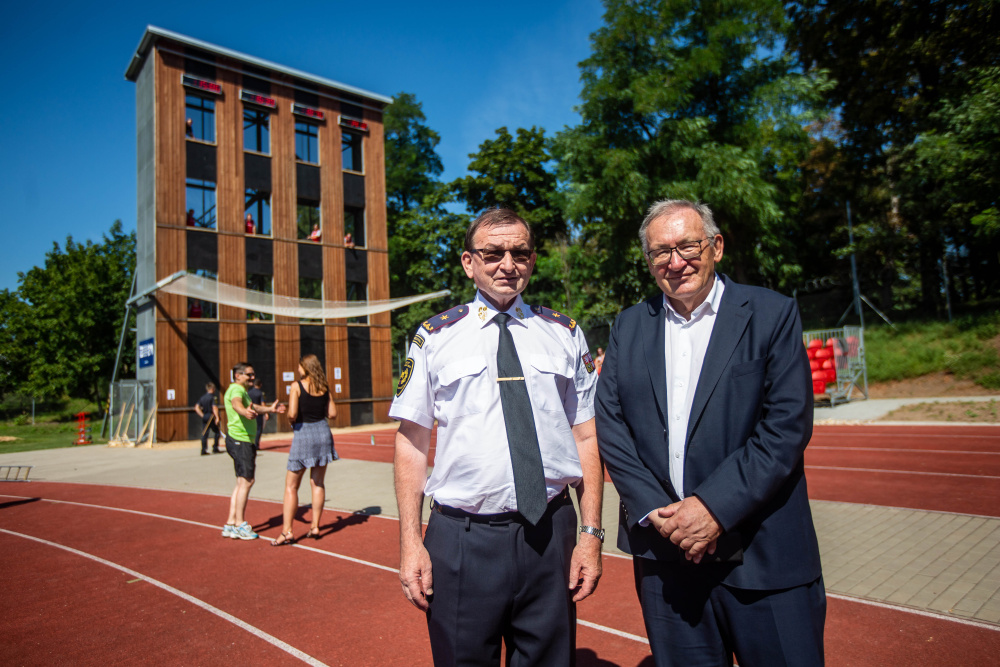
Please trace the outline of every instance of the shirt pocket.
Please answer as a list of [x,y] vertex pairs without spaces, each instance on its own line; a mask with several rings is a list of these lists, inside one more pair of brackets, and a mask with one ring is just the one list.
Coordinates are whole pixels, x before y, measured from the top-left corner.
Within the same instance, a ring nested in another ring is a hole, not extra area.
[[487,409],[490,395],[487,369],[488,365],[486,357],[469,357],[445,365],[438,373],[438,382],[439,386],[436,403],[441,412],[450,419],[464,415],[483,412]]
[[533,406],[541,410],[552,411],[565,411],[564,397],[568,389],[572,387],[575,374],[574,368],[567,358],[538,354],[532,354],[530,358],[530,366],[533,370],[531,380],[533,391],[531,397]]

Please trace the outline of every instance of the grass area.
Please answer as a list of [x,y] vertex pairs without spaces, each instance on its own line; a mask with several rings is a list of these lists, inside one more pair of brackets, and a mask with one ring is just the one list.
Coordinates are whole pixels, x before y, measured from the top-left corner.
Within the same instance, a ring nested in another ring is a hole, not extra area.
[[[16,424],[12,421],[0,422],[0,453],[10,453],[72,446],[77,437],[77,427],[75,423],[52,421],[37,421],[33,427],[29,421],[25,424]],[[92,436],[95,440],[95,444],[107,444],[103,439],[99,441],[95,438],[96,432],[100,430],[100,419],[95,423],[91,422]]]
[[868,328],[865,333],[866,358],[869,382],[876,382],[912,378],[940,371],[952,372],[956,377],[969,379],[988,389],[1000,389],[1000,312],[986,315],[966,316],[951,322],[910,322],[897,325],[895,329],[885,325]]

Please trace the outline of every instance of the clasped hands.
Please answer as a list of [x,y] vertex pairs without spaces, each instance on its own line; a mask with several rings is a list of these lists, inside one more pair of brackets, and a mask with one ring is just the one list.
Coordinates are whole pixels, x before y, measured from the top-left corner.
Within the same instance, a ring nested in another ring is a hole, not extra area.
[[661,508],[649,514],[649,521],[664,538],[668,539],[683,551],[687,560],[700,563],[705,554],[715,554],[718,537],[722,534],[722,529],[718,522],[701,500],[695,496],[690,496],[681,501]]

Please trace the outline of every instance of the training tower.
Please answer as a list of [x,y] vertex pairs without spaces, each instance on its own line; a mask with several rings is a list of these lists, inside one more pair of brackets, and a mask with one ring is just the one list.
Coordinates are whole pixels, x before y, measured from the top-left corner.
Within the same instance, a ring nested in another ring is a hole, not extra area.
[[[386,421],[392,390],[389,312],[342,319],[308,319],[252,311],[244,307],[156,290],[156,284],[182,271],[225,285],[281,296],[333,301],[373,301],[389,299],[384,172],[383,110],[392,99],[151,26],[145,32],[125,74],[137,87],[137,261],[135,295],[150,295],[137,301],[138,383],[154,389],[145,409],[154,411],[157,441],[199,438],[202,424],[191,408],[210,380],[222,391],[231,382],[230,369],[237,361],[250,361],[261,379],[267,400],[284,399],[301,354],[316,353],[326,369],[338,408],[337,427]],[[285,419],[271,419],[264,432],[289,430]]]

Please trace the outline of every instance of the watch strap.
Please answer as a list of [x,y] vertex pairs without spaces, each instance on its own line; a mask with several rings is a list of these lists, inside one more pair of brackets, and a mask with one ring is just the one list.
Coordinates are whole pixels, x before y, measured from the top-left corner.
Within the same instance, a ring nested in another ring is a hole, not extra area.
[[603,543],[605,534],[605,529],[602,528],[600,529],[590,526],[580,526],[580,533],[586,533],[592,535],[596,537]]

